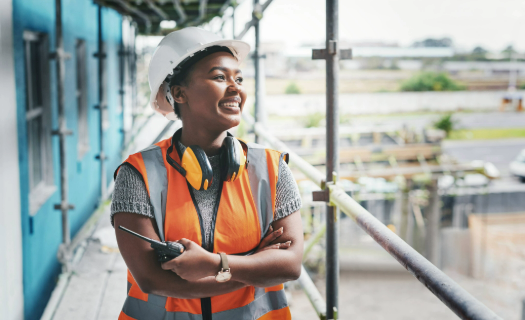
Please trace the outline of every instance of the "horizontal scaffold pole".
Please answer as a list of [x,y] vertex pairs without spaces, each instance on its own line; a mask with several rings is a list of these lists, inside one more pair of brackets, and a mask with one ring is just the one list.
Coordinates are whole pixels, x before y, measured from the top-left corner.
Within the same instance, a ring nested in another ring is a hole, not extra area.
[[302,265],[301,274],[298,280],[297,280],[300,284],[315,310],[317,314],[320,319],[326,319],[326,305],[325,301],[322,297],[318,290],[305,269]]

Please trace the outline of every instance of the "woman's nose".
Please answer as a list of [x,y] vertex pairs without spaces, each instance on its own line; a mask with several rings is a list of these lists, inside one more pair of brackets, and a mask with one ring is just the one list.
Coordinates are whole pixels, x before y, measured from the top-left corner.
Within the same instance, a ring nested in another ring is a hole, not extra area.
[[242,86],[236,82],[234,81],[228,86],[227,90],[230,92],[238,92],[242,91]]

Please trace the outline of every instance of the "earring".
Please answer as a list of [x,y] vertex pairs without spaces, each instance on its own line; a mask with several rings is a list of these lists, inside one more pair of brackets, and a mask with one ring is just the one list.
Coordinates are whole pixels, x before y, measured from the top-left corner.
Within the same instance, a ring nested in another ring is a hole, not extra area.
[[154,101],[156,108],[157,109],[161,108],[160,107],[157,102],[157,100]]

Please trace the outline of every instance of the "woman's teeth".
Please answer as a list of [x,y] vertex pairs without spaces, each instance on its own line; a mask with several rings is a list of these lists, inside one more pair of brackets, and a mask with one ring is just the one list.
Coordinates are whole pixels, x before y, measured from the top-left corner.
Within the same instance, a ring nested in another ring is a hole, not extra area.
[[229,102],[227,103],[221,103],[220,106],[223,107],[239,107],[239,103],[237,102]]

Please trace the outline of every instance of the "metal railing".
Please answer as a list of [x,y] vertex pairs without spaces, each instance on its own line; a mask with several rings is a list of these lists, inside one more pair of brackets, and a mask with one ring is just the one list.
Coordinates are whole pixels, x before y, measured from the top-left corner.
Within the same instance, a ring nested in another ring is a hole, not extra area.
[[[388,228],[346,193],[343,188],[338,185],[337,181],[325,183],[322,173],[290,150],[285,144],[274,137],[259,123],[255,123],[251,116],[244,114],[244,120],[253,127],[255,133],[275,149],[286,151],[290,154],[290,164],[298,169],[329,195],[329,206],[335,206],[351,218],[368,234],[404,267],[423,284],[451,310],[462,319],[502,319],[435,266]],[[326,306],[317,289],[303,267],[299,282],[306,293],[320,319],[326,319]],[[313,241],[306,244],[306,250],[310,249]],[[334,311],[334,320],[336,317],[337,311]]]

